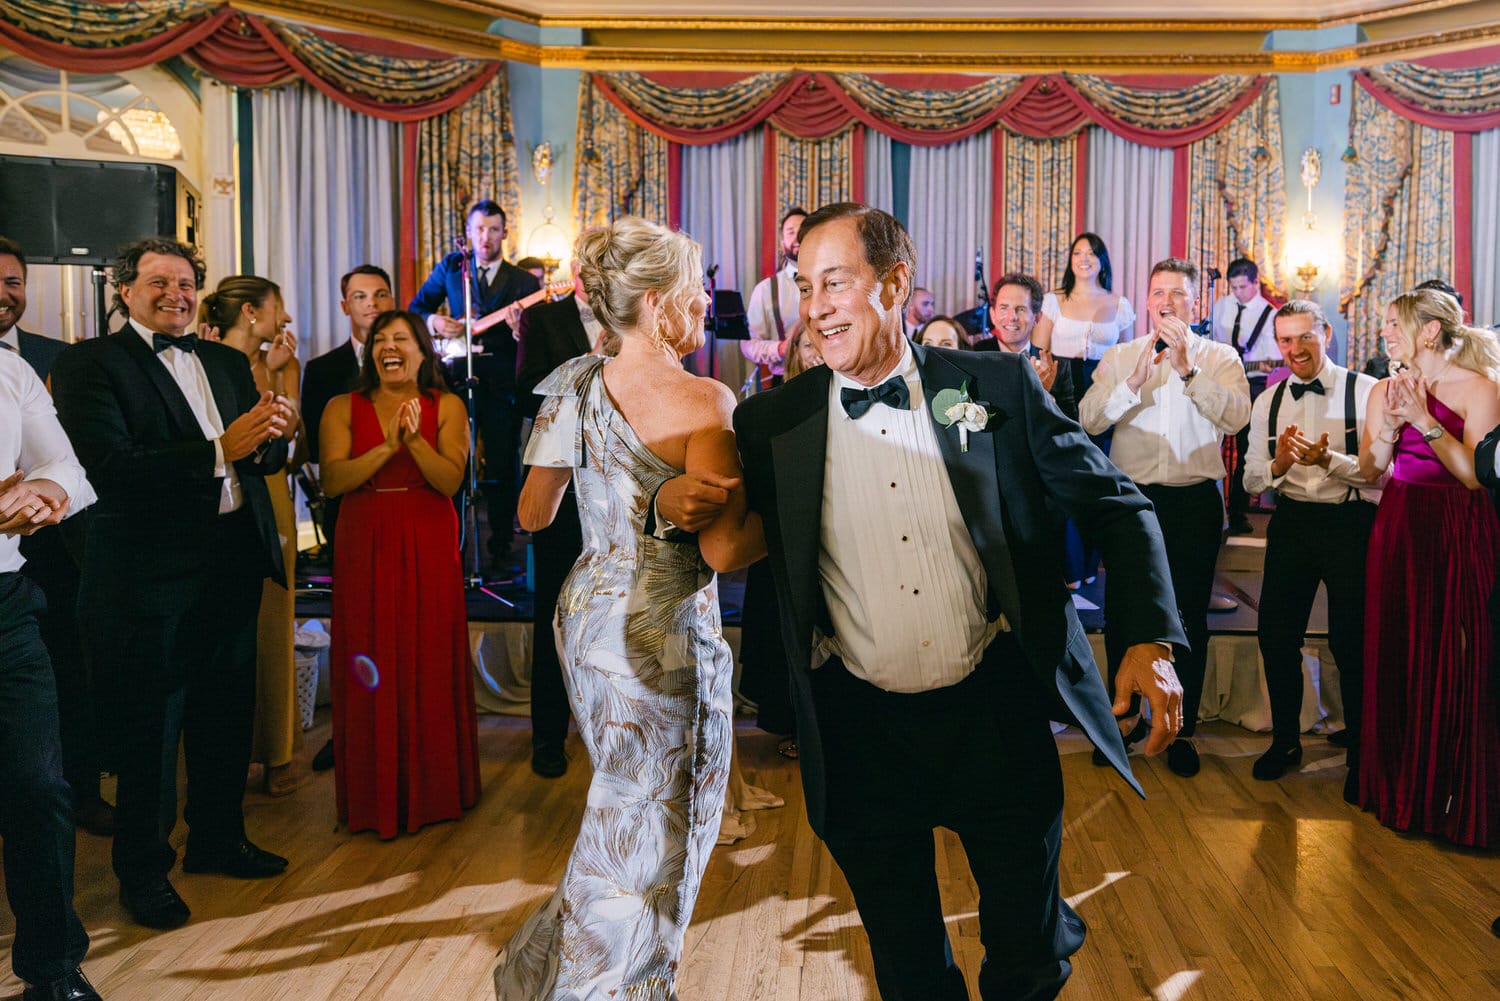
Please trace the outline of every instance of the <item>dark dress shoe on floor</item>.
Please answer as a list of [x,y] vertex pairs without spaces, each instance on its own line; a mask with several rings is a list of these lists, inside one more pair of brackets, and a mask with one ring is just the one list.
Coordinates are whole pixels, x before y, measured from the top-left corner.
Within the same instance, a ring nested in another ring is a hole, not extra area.
[[1491,926],[1491,931],[1495,936],[1500,937],[1500,917],[1497,917]]
[[330,739],[313,757],[311,764],[313,771],[320,772],[332,769],[335,765],[335,761],[333,741]]
[[266,878],[282,874],[288,866],[288,859],[259,848],[244,838],[237,842],[208,848],[200,848],[190,844],[184,855],[183,868],[185,872],[221,874],[244,879]]
[[137,924],[150,928],[164,930],[177,928],[186,923],[190,915],[188,907],[165,876],[121,882],[120,900]]
[[65,977],[46,985],[36,985],[27,987],[22,994],[22,1001],[102,1001],[101,997],[88,981],[80,968]]
[[[1136,724],[1128,734],[1123,734],[1122,738],[1128,755],[1131,746],[1143,740],[1150,734],[1150,722],[1142,716],[1137,720]],[[1091,758],[1093,765],[1106,768],[1109,764],[1108,759],[1102,750],[1094,748]]]
[[1181,738],[1174,741],[1168,748],[1166,754],[1168,767],[1173,773],[1183,777],[1193,777],[1200,771],[1200,761],[1198,752],[1190,739]]
[[103,837],[112,837],[116,832],[116,825],[113,807],[97,795],[85,798],[75,804],[73,816],[76,827],[96,836]]
[[1350,737],[1347,728],[1326,735],[1327,742],[1335,747],[1346,748],[1350,747]]
[[557,778],[565,775],[568,765],[568,757],[562,749],[547,747],[534,747],[531,766],[534,773],[545,778]]
[[1278,779],[1289,770],[1302,762],[1302,749],[1300,744],[1278,744],[1273,742],[1271,746],[1253,765],[1252,774],[1255,779],[1262,781],[1273,781]]

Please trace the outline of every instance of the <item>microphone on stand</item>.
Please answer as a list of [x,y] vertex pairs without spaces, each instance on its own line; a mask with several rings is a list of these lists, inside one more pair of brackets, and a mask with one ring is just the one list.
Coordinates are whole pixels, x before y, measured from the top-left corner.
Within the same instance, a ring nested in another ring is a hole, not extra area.
[[986,341],[992,339],[994,335],[991,330],[989,305],[991,301],[984,274],[983,250],[982,246],[976,248],[974,267],[974,278],[976,285],[976,299],[978,303],[979,321],[980,328],[977,336],[979,341]]

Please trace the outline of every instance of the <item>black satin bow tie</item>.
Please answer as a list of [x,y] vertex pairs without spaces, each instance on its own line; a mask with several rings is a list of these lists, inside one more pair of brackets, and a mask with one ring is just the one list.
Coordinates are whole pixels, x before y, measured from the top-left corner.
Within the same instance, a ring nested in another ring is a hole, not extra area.
[[1303,395],[1307,393],[1313,393],[1321,396],[1325,394],[1325,388],[1320,380],[1316,379],[1306,383],[1290,383],[1290,390],[1294,400],[1300,400]]
[[895,409],[902,410],[909,409],[910,395],[905,379],[900,376],[894,376],[876,387],[864,389],[842,388],[840,394],[841,404],[851,418],[858,419],[868,412],[875,403],[883,403]]
[[159,332],[153,332],[152,342],[155,352],[160,353],[170,348],[175,347],[186,352],[195,352],[198,345],[198,336],[194,334],[185,334],[177,337],[173,337]]

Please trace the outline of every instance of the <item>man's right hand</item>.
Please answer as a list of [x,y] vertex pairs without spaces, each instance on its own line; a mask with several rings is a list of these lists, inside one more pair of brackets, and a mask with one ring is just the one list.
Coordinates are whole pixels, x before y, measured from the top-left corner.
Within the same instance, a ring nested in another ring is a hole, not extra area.
[[231,463],[250,455],[263,443],[272,437],[282,435],[286,426],[285,410],[270,390],[262,393],[257,404],[230,424],[220,439],[220,443],[225,461]]
[[[1141,387],[1150,376],[1151,369],[1167,355],[1166,349],[1159,352],[1154,350],[1154,344],[1148,346],[1142,351],[1132,372],[1127,378],[1127,384],[1132,392],[1139,393]],[[1155,332],[1147,336],[1156,337]]]
[[708,474],[692,475],[684,474],[665,482],[658,491],[656,501],[657,514],[678,528],[688,532],[697,532],[712,524],[729,500],[730,492],[742,483],[739,477],[721,477]]
[[463,335],[464,326],[461,320],[439,314],[431,314],[427,322],[430,333],[437,338],[453,338]]

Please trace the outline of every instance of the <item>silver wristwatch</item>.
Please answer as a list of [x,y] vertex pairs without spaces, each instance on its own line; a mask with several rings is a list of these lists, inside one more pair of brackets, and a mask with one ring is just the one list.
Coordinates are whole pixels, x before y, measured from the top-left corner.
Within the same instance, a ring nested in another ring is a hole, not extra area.
[[1436,423],[1429,429],[1422,434],[1423,440],[1430,443],[1442,437],[1446,432],[1445,428],[1440,423]]

